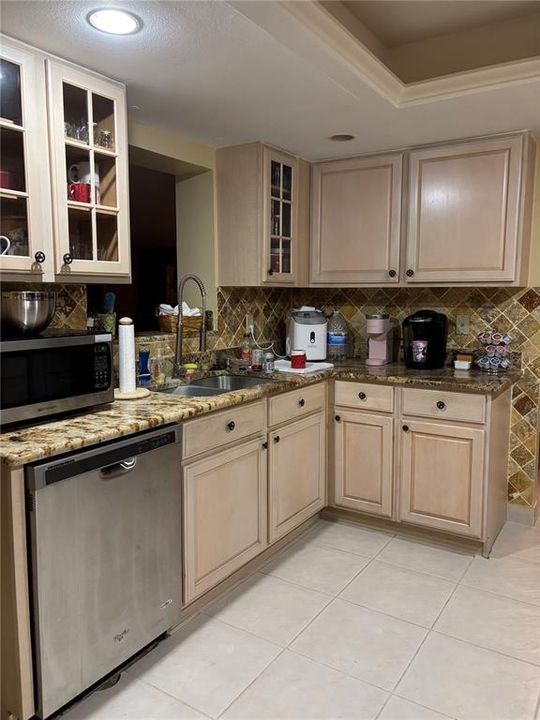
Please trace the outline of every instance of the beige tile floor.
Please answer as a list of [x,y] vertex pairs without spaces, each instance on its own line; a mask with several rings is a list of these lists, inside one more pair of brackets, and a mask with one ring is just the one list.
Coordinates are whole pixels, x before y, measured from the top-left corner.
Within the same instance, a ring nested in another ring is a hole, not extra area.
[[107,690],[96,692],[65,713],[64,720],[183,720],[203,718],[233,720],[397,720],[540,720],[540,529],[507,524],[496,543],[490,561],[347,524],[321,521],[306,535],[228,593],[213,602],[122,675],[119,684]]

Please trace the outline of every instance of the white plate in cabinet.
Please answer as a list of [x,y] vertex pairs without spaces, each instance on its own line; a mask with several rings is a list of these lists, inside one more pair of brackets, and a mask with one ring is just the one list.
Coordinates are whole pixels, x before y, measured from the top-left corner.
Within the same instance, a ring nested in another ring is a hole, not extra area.
[[274,426],[324,409],[326,404],[326,383],[322,382],[314,385],[290,391],[269,399],[269,426]]
[[484,423],[486,418],[486,405],[487,399],[485,395],[417,389],[404,389],[402,411],[404,415],[411,415],[437,419],[477,423]]
[[337,407],[335,412],[334,423],[334,499],[335,505],[391,518],[392,512],[393,462],[393,442],[394,426],[393,417],[371,413],[352,411]]
[[290,424],[269,433],[269,541],[273,542],[289,532],[319,511],[325,505],[326,467],[326,430],[325,413],[321,412]]
[[394,405],[394,389],[390,386],[344,381],[335,381],[335,405],[356,408],[363,410],[371,410],[392,413]]
[[267,486],[266,453],[261,440],[255,440],[220,452],[208,458],[186,465],[183,470],[184,536],[184,602],[188,603],[217,584],[258,554],[266,547],[267,523]]
[[483,505],[485,432],[479,429],[434,422],[411,420],[403,420],[398,428],[400,447],[400,501],[399,520],[474,538],[482,537],[482,511]]
[[312,285],[355,285],[363,283],[395,283],[399,282],[402,173],[403,155],[396,153],[315,164],[312,168],[312,217],[311,240],[311,269],[310,280]]
[[[409,153],[409,206],[405,281],[412,283],[514,282],[520,279],[517,266],[523,230],[527,234],[528,228],[522,228],[522,172],[525,135],[489,138],[414,150]],[[528,239],[523,250],[528,259]]]
[[265,401],[260,401],[246,406],[232,408],[189,421],[184,425],[183,448],[183,459],[191,457],[263,432],[266,422],[266,408]]

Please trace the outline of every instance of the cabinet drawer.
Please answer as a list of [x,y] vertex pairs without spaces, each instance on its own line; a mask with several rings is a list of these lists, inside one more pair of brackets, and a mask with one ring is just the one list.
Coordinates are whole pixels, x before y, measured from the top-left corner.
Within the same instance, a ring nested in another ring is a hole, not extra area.
[[247,406],[235,407],[190,421],[184,425],[183,448],[183,459],[191,457],[224,445],[258,433],[262,433],[265,428],[265,401],[260,401]]
[[486,396],[454,392],[416,389],[403,389],[403,414],[424,417],[478,423],[485,423]]
[[394,404],[394,392],[393,387],[389,386],[366,383],[351,382],[345,381],[336,381],[335,386],[335,405],[344,406],[366,410],[373,410],[392,413]]
[[315,385],[287,392],[269,400],[269,425],[272,426],[304,416],[318,410],[324,409],[326,396],[325,389],[325,383],[320,383]]

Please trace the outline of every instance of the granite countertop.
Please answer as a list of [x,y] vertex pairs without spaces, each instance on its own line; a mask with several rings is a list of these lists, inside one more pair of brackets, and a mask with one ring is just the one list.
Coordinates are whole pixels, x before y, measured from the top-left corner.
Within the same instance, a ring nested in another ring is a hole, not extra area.
[[501,375],[493,375],[475,370],[467,372],[457,371],[449,367],[438,370],[425,371],[411,370],[398,363],[378,367],[368,366],[362,361],[351,360],[337,365],[333,370],[303,376],[278,373],[260,376],[273,378],[275,382],[255,387],[207,397],[186,397],[154,392],[143,400],[117,401],[95,410],[22,428],[7,429],[0,434],[0,460],[6,465],[14,467],[46,457],[63,454],[79,448],[96,444],[166,424],[184,421],[203,414],[243,404],[291,389],[316,383],[324,379],[336,379],[432,389],[451,390],[496,396],[510,387],[521,377],[521,371],[511,371]]

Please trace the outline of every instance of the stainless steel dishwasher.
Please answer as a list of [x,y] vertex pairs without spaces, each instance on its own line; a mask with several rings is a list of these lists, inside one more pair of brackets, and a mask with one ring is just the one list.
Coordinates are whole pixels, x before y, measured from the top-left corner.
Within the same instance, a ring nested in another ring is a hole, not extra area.
[[30,544],[37,707],[41,718],[47,717],[119,666],[131,656],[177,623],[181,613],[182,579],[181,552],[181,478],[180,471],[182,427],[175,425],[143,433],[62,457],[29,465],[26,472]]

